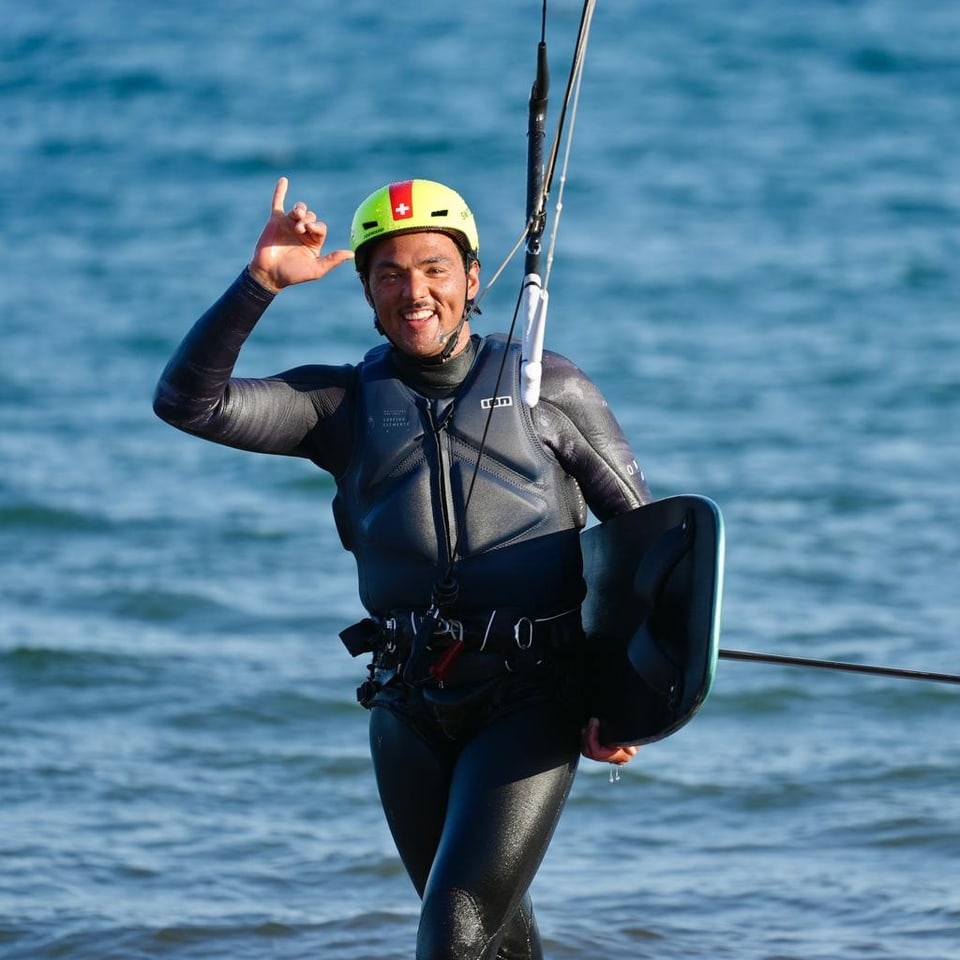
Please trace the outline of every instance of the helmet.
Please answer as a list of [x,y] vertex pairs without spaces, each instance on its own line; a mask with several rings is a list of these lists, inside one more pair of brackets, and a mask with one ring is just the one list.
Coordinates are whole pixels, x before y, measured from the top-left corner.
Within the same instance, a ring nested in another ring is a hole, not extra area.
[[388,184],[369,195],[358,207],[353,218],[349,242],[355,254],[359,270],[365,267],[364,247],[373,240],[390,235],[420,231],[435,231],[449,233],[469,258],[477,259],[479,250],[479,238],[473,215],[463,198],[451,188],[430,180],[417,179]]

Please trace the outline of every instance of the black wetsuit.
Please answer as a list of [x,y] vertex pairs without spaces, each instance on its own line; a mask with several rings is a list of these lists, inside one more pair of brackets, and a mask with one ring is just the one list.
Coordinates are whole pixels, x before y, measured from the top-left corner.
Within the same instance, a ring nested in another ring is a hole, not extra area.
[[[409,652],[424,605],[421,597],[410,599],[411,627],[404,643],[372,644],[376,652],[364,698],[370,711],[370,742],[381,800],[401,858],[423,902],[416,957],[420,960],[533,960],[543,955],[527,891],[546,850],[576,772],[582,714],[568,684],[571,622],[566,616],[563,630],[544,630],[552,645],[536,645],[525,660],[519,632],[513,655],[504,656],[495,642],[474,655],[483,675],[443,685],[430,682],[422,664],[416,679],[404,678],[402,656]],[[361,438],[357,415],[359,366],[310,365],[260,380],[231,377],[240,348],[273,297],[244,272],[188,333],[161,377],[153,404],[158,415],[178,428],[210,440],[246,450],[307,458],[340,481],[346,476]],[[619,426],[595,386],[568,360],[549,352],[544,355],[541,397],[530,422],[546,454],[573,482],[591,511],[601,520],[649,501],[651,495]],[[443,365],[424,364],[391,351],[392,374],[424,399],[451,395],[469,375],[480,344],[475,336],[468,348]],[[498,596],[459,598],[470,611],[498,608]],[[370,609],[381,637],[387,610]],[[511,607],[516,606],[516,567],[509,571]],[[518,611],[524,624],[544,610]]]

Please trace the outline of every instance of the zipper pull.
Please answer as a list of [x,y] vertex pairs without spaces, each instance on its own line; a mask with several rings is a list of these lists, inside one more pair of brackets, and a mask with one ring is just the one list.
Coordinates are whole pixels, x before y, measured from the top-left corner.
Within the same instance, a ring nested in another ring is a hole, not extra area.
[[449,398],[443,398],[431,402],[428,408],[429,418],[434,431],[437,435],[446,428],[453,415],[456,405],[456,401]]

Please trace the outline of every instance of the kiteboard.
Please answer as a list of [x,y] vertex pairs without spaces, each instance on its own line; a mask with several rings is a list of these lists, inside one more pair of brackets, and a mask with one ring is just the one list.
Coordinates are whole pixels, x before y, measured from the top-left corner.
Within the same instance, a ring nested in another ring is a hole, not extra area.
[[718,656],[724,549],[722,513],[714,502],[703,496],[683,495],[658,500],[589,528],[581,536],[587,594],[582,611],[587,643],[588,681],[591,714],[601,719],[601,741],[609,745],[645,744],[670,736],[692,718],[706,700],[712,685]]

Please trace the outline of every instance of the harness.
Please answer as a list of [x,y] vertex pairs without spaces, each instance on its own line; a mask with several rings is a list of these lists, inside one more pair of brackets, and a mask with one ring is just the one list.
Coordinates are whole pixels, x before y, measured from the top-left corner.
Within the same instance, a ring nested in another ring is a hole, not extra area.
[[576,655],[583,637],[580,611],[578,607],[549,617],[531,618],[509,609],[494,609],[488,613],[438,618],[411,610],[397,611],[387,618],[365,618],[342,631],[339,636],[353,657],[372,652],[368,678],[357,689],[358,702],[367,707],[380,688],[393,681],[423,688],[457,687],[510,674],[530,673],[547,664],[553,664]]

